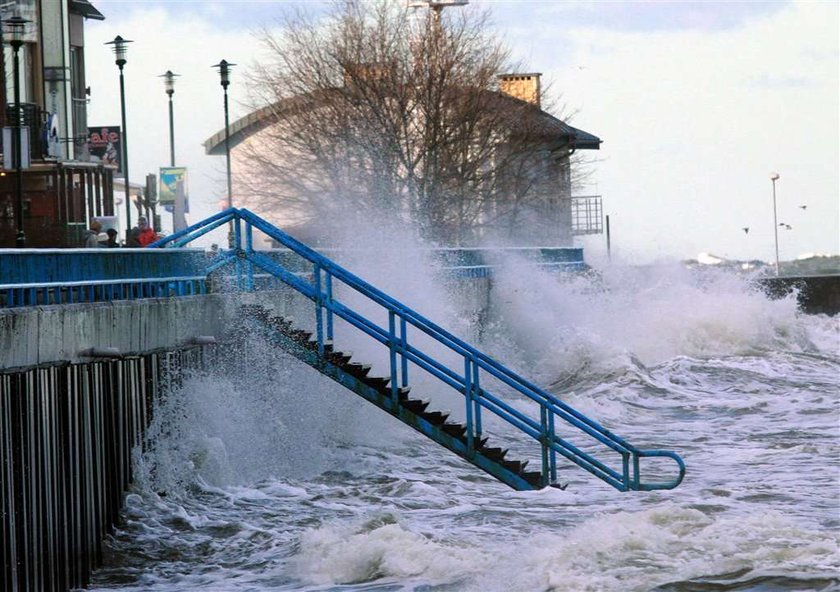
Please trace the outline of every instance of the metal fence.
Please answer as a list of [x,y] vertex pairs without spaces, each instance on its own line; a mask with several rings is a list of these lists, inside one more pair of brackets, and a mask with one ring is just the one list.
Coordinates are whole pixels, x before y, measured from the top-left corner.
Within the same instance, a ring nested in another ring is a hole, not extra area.
[[204,351],[198,347],[186,350],[72,364],[53,365],[0,372],[0,515],[0,562],[3,566],[0,589],[11,592],[60,591],[88,586],[91,571],[102,562],[102,539],[113,528],[122,507],[123,494],[132,478],[131,449],[140,445],[153,413],[154,401],[168,380],[177,380],[185,371],[202,366]]

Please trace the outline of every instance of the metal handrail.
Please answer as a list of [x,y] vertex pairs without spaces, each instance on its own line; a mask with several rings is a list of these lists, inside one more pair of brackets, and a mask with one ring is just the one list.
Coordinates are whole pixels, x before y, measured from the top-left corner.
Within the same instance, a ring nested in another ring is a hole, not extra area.
[[[182,246],[224,224],[233,223],[235,250],[220,256],[213,269],[229,263],[236,264],[241,289],[253,289],[253,265],[274,276],[316,303],[316,338],[319,352],[324,353],[324,341],[333,339],[333,315],[336,315],[390,349],[391,404],[397,406],[399,387],[408,385],[408,362],[414,364],[465,396],[468,450],[472,453],[482,434],[481,410],[486,409],[539,442],[542,449],[542,469],[543,485],[556,481],[556,454],[563,456],[621,491],[673,489],[680,484],[685,474],[685,464],[678,454],[670,451],[639,449],[594,421],[441,327],[344,268],[245,209],[230,208],[206,220],[154,243],[151,247]],[[257,229],[311,263],[313,285],[271,258],[253,249],[252,229]],[[555,417],[560,419],[621,455],[621,470],[613,469],[558,435],[555,430]],[[340,281],[385,309],[389,316],[389,328],[382,327],[333,298],[333,280]],[[540,421],[536,420],[507,404],[480,385],[481,373],[491,376],[540,405]],[[407,330],[409,326],[421,331],[464,359],[464,373],[460,374],[408,342]],[[668,457],[678,465],[678,475],[673,481],[648,483],[641,481],[640,458]]]

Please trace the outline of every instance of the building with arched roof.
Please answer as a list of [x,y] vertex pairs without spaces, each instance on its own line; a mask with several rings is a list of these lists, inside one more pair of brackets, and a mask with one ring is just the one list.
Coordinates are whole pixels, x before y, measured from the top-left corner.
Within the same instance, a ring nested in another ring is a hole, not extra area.
[[[492,202],[483,205],[486,211],[480,213],[475,231],[468,234],[463,232],[453,241],[463,245],[480,243],[483,237],[514,244],[569,245],[572,240],[572,190],[571,157],[577,150],[598,150],[602,141],[597,136],[574,127],[543,110],[540,104],[540,73],[502,75],[498,79],[498,91],[482,91],[494,110],[509,115],[505,125],[538,146],[534,156],[525,165],[530,168],[530,184],[538,188],[539,198],[517,209],[514,198],[508,199],[504,193]],[[270,219],[304,241],[324,244],[324,236],[318,236],[329,230],[330,222],[313,211],[312,215],[300,211],[290,214],[288,208],[272,207],[270,200],[256,198],[263,190],[255,188],[254,180],[262,175],[262,170],[254,162],[265,159],[283,159],[284,155],[272,149],[269,139],[274,132],[279,119],[289,120],[290,114],[309,112],[330,98],[329,93],[341,93],[342,89],[318,90],[310,95],[290,97],[252,112],[233,122],[228,129],[232,166],[234,205],[246,207]],[[205,152],[210,155],[225,155],[225,130],[221,129],[204,142]],[[347,218],[342,217],[340,223],[347,223]],[[499,152],[506,148],[500,143]]]

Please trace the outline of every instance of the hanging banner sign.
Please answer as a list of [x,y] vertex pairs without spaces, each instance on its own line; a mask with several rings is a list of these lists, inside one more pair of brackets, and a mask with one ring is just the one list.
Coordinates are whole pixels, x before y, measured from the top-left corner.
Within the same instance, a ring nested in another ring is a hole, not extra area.
[[123,169],[121,159],[121,130],[120,126],[88,127],[88,149],[92,161],[106,164],[117,165],[117,173],[122,173]]
[[174,204],[176,199],[177,182],[182,181],[184,186],[184,194],[186,199],[187,193],[187,167],[161,167],[159,178],[159,199],[158,203],[165,206]]

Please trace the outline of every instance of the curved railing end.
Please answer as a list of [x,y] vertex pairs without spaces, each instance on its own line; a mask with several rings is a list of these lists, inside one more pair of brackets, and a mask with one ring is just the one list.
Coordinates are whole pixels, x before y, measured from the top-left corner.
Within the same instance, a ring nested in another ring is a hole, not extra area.
[[665,450],[639,450],[637,453],[639,458],[654,457],[665,457],[670,458],[675,461],[679,469],[679,473],[676,479],[670,482],[648,483],[639,483],[638,490],[643,491],[666,490],[674,489],[680,485],[684,478],[686,471],[686,466],[682,458],[674,452]]

